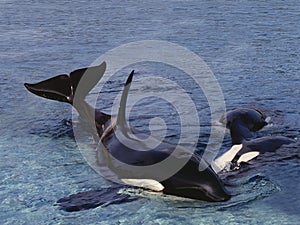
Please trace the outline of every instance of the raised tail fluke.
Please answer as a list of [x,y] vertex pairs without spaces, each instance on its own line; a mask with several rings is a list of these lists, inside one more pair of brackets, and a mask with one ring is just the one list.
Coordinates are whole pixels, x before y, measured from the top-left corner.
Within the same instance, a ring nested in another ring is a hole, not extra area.
[[74,71],[70,73],[70,75],[65,74],[59,75],[49,79],[33,84],[26,83],[24,84],[27,90],[37,95],[45,98],[59,101],[66,102],[73,104],[74,96],[78,99],[84,99],[89,92],[98,82],[102,77],[105,71],[106,67],[106,63],[104,62],[98,66],[91,67],[79,69]]
[[104,75],[106,68],[106,63],[104,62],[98,66],[91,67],[87,68],[79,69],[72,72],[70,74],[71,83],[73,88],[73,93],[74,91],[73,97],[79,98],[80,99],[84,99],[87,94],[88,94]]
[[26,83],[24,84],[28,91],[29,91],[39,96],[49,99],[65,102],[71,102],[72,94],[72,90],[71,85],[70,78],[68,75],[64,74],[63,75],[59,75],[41,82],[33,84]]
[[123,127],[127,125],[126,120],[126,107],[127,99],[128,95],[132,80],[134,72],[134,70],[132,70],[132,71],[128,77],[122,94],[120,103],[118,115],[117,120],[117,125],[120,125],[118,126]]

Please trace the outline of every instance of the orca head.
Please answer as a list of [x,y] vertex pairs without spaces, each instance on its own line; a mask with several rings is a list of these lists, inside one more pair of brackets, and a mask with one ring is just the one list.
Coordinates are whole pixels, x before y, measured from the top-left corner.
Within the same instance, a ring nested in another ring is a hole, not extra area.
[[268,123],[266,120],[267,119],[266,115],[262,113],[259,109],[255,108],[253,109],[248,109],[248,110],[245,114],[245,120],[246,120],[250,130],[253,131],[257,131],[261,129],[265,126],[269,124]]
[[203,171],[198,171],[201,175],[201,182],[199,179],[198,184],[199,191],[191,190],[191,193],[200,196],[204,200],[214,202],[220,202],[230,200],[231,196],[225,188],[223,183],[217,174],[213,172],[213,170],[209,167]]
[[199,168],[193,169],[187,165],[189,168],[185,167],[182,171],[176,174],[162,184],[166,187],[163,191],[164,193],[169,194],[195,199],[213,202],[220,202],[230,200],[231,196],[225,188],[223,183],[216,173],[209,167],[200,171]]
[[235,109],[227,112],[226,115],[221,118],[220,122],[224,124],[226,124],[227,129],[231,129],[233,125],[236,125],[237,123],[250,131],[257,131],[261,129],[269,123],[265,122],[267,117],[258,109],[254,108],[242,108],[240,109]]

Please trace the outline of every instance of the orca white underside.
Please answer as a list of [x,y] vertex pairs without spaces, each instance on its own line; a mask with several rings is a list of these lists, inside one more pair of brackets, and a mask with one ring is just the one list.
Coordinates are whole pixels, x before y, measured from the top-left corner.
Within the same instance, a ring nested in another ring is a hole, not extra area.
[[[222,155],[216,159],[211,163],[212,168],[214,171],[214,172],[218,173],[223,170],[229,165],[231,164],[231,162],[237,154],[242,148],[242,144],[238,144],[240,145],[233,145],[232,148],[227,151]],[[259,155],[260,153],[257,151],[250,151],[252,152],[248,152],[240,156],[237,162],[238,166],[241,162],[247,162],[253,159]]]
[[256,157],[260,154],[259,153],[258,151],[251,151],[253,152],[248,152],[244,154],[238,159],[237,163],[240,164],[242,162],[247,162]]
[[151,179],[121,179],[124,183],[130,185],[147,189],[158,192],[162,191],[164,188],[164,186],[162,184],[155,180]]
[[233,145],[232,148],[227,151],[222,155],[216,159],[211,163],[212,169],[217,173],[221,171],[225,168],[227,164],[231,162],[235,156],[242,148],[242,144],[238,144],[240,145]]

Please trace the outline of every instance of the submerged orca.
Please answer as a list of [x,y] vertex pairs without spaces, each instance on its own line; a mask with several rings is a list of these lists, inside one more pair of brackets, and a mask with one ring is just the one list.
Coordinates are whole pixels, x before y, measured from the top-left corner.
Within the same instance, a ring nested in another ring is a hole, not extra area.
[[[231,196],[227,192],[222,181],[208,164],[201,171],[199,168],[200,156],[182,147],[165,142],[158,141],[155,137],[149,136],[129,127],[126,122],[125,117],[127,96],[134,72],[132,71],[127,80],[121,99],[119,111],[117,117],[113,117],[92,108],[84,99],[90,90],[94,87],[104,74],[106,66],[105,62],[98,66],[76,70],[70,73],[70,75],[63,74],[35,84],[24,84],[29,91],[39,96],[46,98],[71,103],[79,113],[91,127],[96,127],[90,130],[94,135],[98,137],[100,147],[98,149],[99,161],[112,171],[122,181],[127,184],[151,189],[155,191],[161,191],[166,194],[174,195],[196,199],[210,201],[224,201],[229,200]],[[166,159],[171,163],[161,166],[150,167]],[[182,165],[172,174],[168,174],[169,170],[173,169],[178,165]],[[151,143],[149,148],[149,142],[143,141],[146,137]],[[159,143],[156,147],[151,147],[153,143]],[[78,88],[79,85],[85,88]]]
[[268,118],[258,109],[244,108],[228,111],[220,121],[222,123],[226,123],[226,127],[230,130],[232,145],[235,146],[239,146],[241,147],[232,148],[214,161],[213,167],[215,172],[219,172],[221,170],[225,168],[228,163],[231,164],[231,168],[235,168],[242,162],[247,162],[266,152],[274,152],[282,146],[290,144],[295,142],[294,140],[286,137],[280,136],[269,136],[258,138],[254,138],[253,132],[260,130],[268,124]]

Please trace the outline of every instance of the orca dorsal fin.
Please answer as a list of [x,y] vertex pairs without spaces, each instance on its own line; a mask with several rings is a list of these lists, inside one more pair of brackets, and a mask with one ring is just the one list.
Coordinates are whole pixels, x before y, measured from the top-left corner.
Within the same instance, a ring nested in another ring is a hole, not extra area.
[[132,70],[132,71],[128,77],[123,91],[122,94],[120,102],[118,115],[117,118],[116,125],[120,126],[121,128],[123,127],[127,127],[126,118],[126,107],[127,99],[128,95],[132,80],[134,72],[134,70]]

